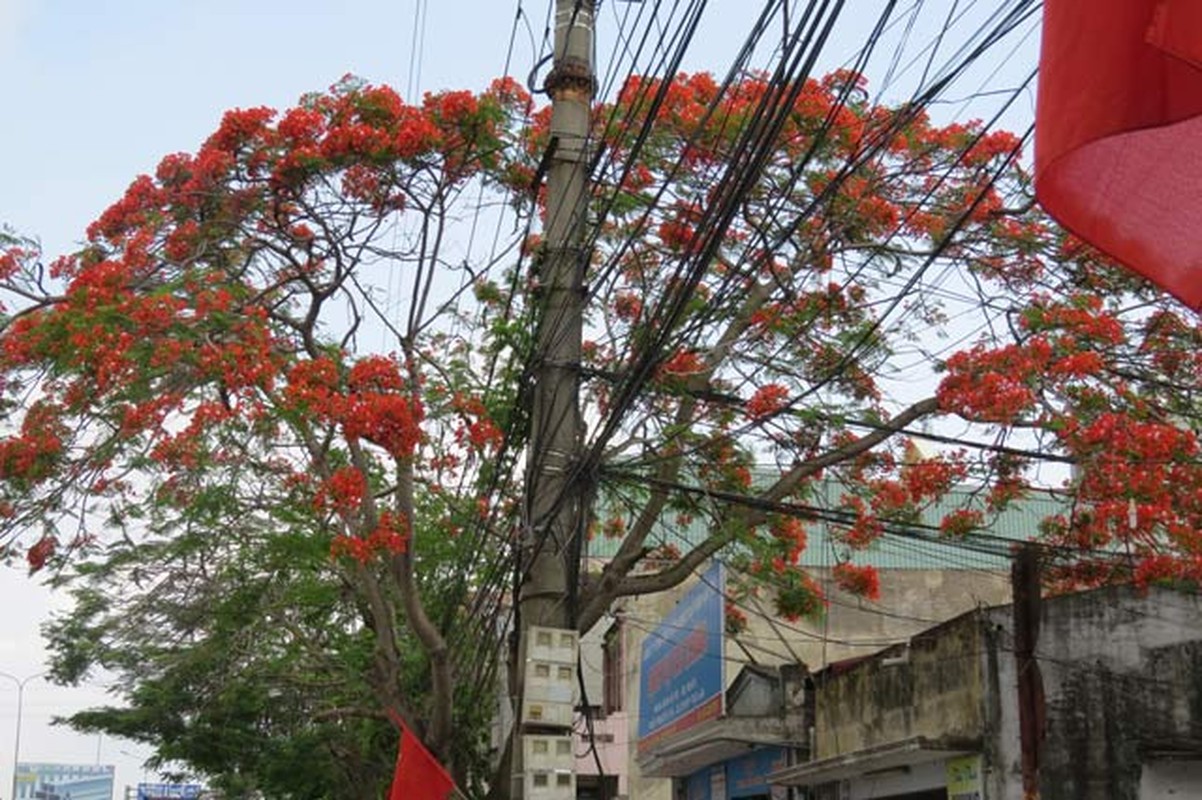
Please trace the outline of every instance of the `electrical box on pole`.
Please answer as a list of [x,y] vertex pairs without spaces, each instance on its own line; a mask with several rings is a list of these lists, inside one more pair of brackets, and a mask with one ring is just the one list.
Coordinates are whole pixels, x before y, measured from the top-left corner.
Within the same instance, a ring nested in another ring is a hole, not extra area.
[[577,662],[579,654],[579,638],[574,630],[548,628],[533,626],[526,631],[528,639],[524,674],[525,678],[520,722],[532,725],[571,728],[577,695]]
[[524,797],[528,800],[559,800],[565,797],[575,797],[575,786],[573,738],[569,735],[552,736],[528,735],[523,737],[523,761],[525,765]]

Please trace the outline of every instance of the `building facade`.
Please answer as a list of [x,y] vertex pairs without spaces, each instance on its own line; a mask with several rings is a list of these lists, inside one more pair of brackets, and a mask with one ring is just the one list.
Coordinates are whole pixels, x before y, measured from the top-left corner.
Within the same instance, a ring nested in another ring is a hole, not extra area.
[[[850,552],[824,522],[808,525],[808,544],[799,564],[820,584],[827,601],[824,613],[812,619],[785,620],[776,613],[770,595],[748,595],[737,603],[747,621],[742,631],[722,635],[723,692],[730,692],[744,665],[772,669],[794,664],[813,671],[904,641],[935,624],[975,608],[1008,602],[1010,595],[1009,556],[974,552],[944,542],[890,535],[866,551]],[[647,686],[641,658],[647,639],[678,640],[687,632],[668,618],[703,579],[702,575],[672,591],[619,601],[606,621],[581,639],[581,661],[587,688],[589,714],[578,715],[577,769],[582,787],[599,786],[604,774],[610,788],[605,800],[676,800],[691,777],[695,793],[702,781],[693,773],[722,761],[676,763],[656,757],[657,751],[681,742],[640,743],[639,719],[647,712],[642,694]],[[991,531],[1002,539],[1022,540],[1030,536],[1041,518],[1058,509],[1050,500],[1034,498],[1006,512]],[[874,602],[844,593],[836,587],[831,573],[834,565],[848,560],[877,567],[880,577],[880,597]],[[708,533],[699,528],[662,530],[649,545],[673,545],[685,551]],[[761,737],[755,746],[783,748],[793,758],[810,747],[805,730],[799,738]],[[613,552],[606,541],[592,541],[585,568],[600,569]],[[972,502],[972,491],[956,489],[945,501],[949,509]],[[833,507],[839,503],[839,492],[830,486],[816,504]],[[946,509],[934,508],[925,513],[924,522],[935,526]],[[736,795],[713,790],[708,800],[725,800]]]
[[[808,791],[815,800],[886,798],[893,800],[1022,800],[1026,776],[1044,800],[1178,800],[1202,796],[1202,601],[1196,592],[1153,587],[1143,593],[1126,586],[1050,598],[1041,603],[1033,659],[1016,657],[1016,618],[1012,605],[975,610],[868,657],[829,666],[814,676],[815,708],[814,760],[783,769],[771,778],[777,785]],[[1025,743],[1022,735],[1019,684],[1022,673],[1037,688],[1028,701],[1034,725]]]
[[17,765],[15,780],[16,796],[17,800],[113,800],[115,769],[113,765],[22,762]]

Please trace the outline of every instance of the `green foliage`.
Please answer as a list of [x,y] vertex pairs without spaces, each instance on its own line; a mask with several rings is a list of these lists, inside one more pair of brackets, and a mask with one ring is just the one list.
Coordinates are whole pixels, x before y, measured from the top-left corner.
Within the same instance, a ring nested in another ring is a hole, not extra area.
[[[238,530],[218,527],[227,517],[215,512],[229,497],[212,486],[196,508],[146,541],[122,540],[64,573],[59,579],[75,600],[72,610],[45,626],[56,680],[76,683],[98,668],[116,676],[119,704],[77,713],[64,720],[74,728],[144,742],[156,749],[152,765],[167,769],[179,765],[234,798],[258,791],[269,797],[302,800],[322,798],[379,798],[391,779],[397,744],[397,729],[381,712],[371,680],[376,642],[362,608],[329,557],[329,534],[305,524],[284,506],[272,517],[244,520]],[[492,710],[465,692],[457,714],[462,759],[479,759]],[[429,692],[428,673],[418,643],[406,635],[397,690],[413,700]],[[450,547],[424,555],[433,564],[460,555]],[[476,760],[470,766],[477,773],[488,766]]]

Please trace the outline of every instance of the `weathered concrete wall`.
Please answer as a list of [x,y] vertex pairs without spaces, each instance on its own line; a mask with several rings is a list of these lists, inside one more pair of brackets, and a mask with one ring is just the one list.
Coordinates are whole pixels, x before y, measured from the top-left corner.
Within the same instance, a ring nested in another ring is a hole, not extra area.
[[1149,752],[1172,751],[1192,740],[1196,748],[1202,734],[1202,641],[1142,650],[1143,663],[1127,672],[1102,660],[1046,665],[1045,684],[1048,688],[1048,732],[1042,755],[1041,782],[1046,800],[1137,800],[1143,764]]
[[877,657],[857,664],[844,673],[816,676],[816,758],[826,758],[916,737],[970,739],[980,738],[984,723],[983,656],[981,621],[975,614],[955,620],[911,641],[907,656],[904,648],[897,648],[895,655]]
[[772,664],[801,660],[814,672],[830,663],[870,654],[891,644],[904,641],[931,627],[975,608],[1010,602],[1009,578],[1005,575],[965,570],[880,570],[881,594],[879,601],[873,602],[840,591],[829,578],[829,570],[815,569],[811,574],[823,588],[830,602],[822,619],[786,621],[775,616],[770,598],[749,601],[747,630],[738,637],[741,647],[732,643],[728,648],[729,657],[742,661],[748,660],[748,653],[760,663]]
[[[1036,655],[1044,687],[1047,725],[1044,743],[1040,751],[1042,800],[1139,800],[1143,764],[1156,758],[1157,753],[1198,747],[1202,740],[1202,600],[1197,595],[1153,588],[1144,596],[1127,589],[1117,588],[1046,600]],[[998,659],[997,751],[989,778],[989,798],[1017,800],[1022,796],[1012,619],[1008,607],[991,613],[1000,636]]]

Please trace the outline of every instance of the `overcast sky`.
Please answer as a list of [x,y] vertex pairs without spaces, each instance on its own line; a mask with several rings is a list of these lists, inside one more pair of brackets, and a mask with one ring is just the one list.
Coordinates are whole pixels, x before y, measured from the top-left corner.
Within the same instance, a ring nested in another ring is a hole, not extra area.
[[[305,92],[325,88],[348,72],[398,89],[481,88],[503,72],[514,15],[521,6],[530,29],[520,26],[511,71],[523,81],[532,65],[541,38],[549,0],[435,0],[428,5],[418,69],[410,70],[417,0],[319,2],[303,0],[0,0],[0,74],[5,75],[0,145],[0,222],[41,239],[49,256],[71,249],[91,220],[120,195],[135,175],[151,171],[164,154],[197,148],[228,108],[264,105],[284,108]],[[106,700],[100,686],[64,690],[34,680],[26,691],[21,759],[92,763],[116,763],[118,790],[145,777],[138,765],[146,752],[128,743],[81,736],[47,725],[51,717]],[[43,669],[45,656],[37,629],[59,601],[18,570],[0,570],[0,670],[25,678]],[[715,0],[684,69],[724,71],[759,5],[742,0]],[[0,678],[0,798],[8,798],[16,704],[16,690]],[[599,53],[606,53],[626,3],[608,0],[601,5]],[[826,67],[852,48],[871,18],[849,16]],[[1018,46],[1021,57],[992,79],[1001,84],[1031,65],[1035,44],[1032,36]],[[1032,111],[1026,101],[1011,124],[1022,124]],[[857,10],[877,3],[855,0]]]

